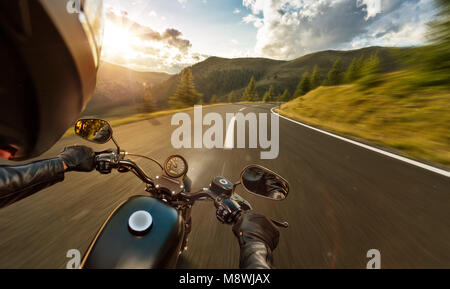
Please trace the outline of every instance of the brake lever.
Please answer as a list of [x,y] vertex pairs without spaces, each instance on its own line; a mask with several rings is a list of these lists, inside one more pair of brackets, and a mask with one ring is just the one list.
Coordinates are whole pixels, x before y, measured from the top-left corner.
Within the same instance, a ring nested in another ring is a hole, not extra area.
[[272,223],[279,227],[286,228],[290,227],[289,226],[289,223],[286,221],[281,222],[273,219],[272,217],[271,219]]
[[95,156],[103,154],[112,153],[115,151],[112,149],[106,149],[106,150],[95,152],[94,153]]

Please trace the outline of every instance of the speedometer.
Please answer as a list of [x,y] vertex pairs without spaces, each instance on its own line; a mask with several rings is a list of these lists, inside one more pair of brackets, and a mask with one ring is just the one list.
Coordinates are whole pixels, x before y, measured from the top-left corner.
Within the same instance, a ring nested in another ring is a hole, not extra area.
[[173,178],[178,178],[186,174],[188,169],[188,166],[186,161],[182,156],[178,155],[174,155],[169,157],[166,161],[164,165],[164,170],[167,175]]

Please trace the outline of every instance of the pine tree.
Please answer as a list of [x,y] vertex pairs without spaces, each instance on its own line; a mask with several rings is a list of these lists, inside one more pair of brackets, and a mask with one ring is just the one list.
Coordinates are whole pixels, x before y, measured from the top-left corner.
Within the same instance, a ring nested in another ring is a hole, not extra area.
[[358,71],[357,63],[357,59],[355,58],[353,58],[346,72],[344,77],[344,81],[347,83],[351,83],[357,79]]
[[334,63],[332,67],[328,73],[328,79],[327,77],[326,84],[329,85],[338,85],[341,83],[342,75],[341,59],[339,57]]
[[228,96],[228,102],[233,103],[237,101],[237,99],[234,91],[231,91]]
[[244,92],[243,97],[244,100],[251,101],[255,101],[259,100],[259,96],[256,89],[256,82],[254,76],[252,76],[248,85]]
[[151,92],[150,88],[145,88],[144,92],[143,101],[143,105],[142,109],[144,113],[152,112],[154,109],[154,101],[153,96]]
[[365,89],[366,88],[375,86],[378,83],[379,79],[379,75],[381,71],[381,66],[380,59],[378,55],[378,51],[377,51],[368,58],[364,63],[361,69],[362,78],[358,79],[358,83],[361,89]]
[[286,88],[283,93],[279,98],[279,101],[282,102],[286,102],[290,100],[291,98],[291,96],[288,90]]
[[314,89],[320,86],[321,80],[321,76],[317,65],[315,65],[313,71],[311,78],[311,89]]
[[303,95],[310,91],[310,80],[308,72],[305,72],[302,77],[300,81],[294,94],[295,97],[298,97]]
[[192,106],[199,103],[201,99],[202,94],[199,93],[195,88],[194,82],[191,70],[189,67],[183,69],[181,73],[181,79],[179,84],[175,92],[169,99],[169,105],[174,108],[179,108],[183,107]]
[[366,59],[364,55],[361,55],[358,59],[356,63],[357,72],[356,79],[358,79],[362,77],[362,73],[361,71]]
[[266,102],[271,102],[275,100],[275,96],[273,86],[271,85],[264,95],[263,97],[263,101]]
[[362,68],[362,73],[365,74],[376,74],[381,72],[381,64],[380,59],[378,55],[378,51],[373,54],[370,57],[364,64]]

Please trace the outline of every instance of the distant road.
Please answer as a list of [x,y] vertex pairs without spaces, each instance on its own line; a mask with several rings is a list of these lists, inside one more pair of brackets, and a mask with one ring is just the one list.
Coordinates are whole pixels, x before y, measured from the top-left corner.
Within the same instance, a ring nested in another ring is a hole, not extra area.
[[[215,175],[222,175],[236,181],[242,168],[252,162],[264,165],[281,174],[290,182],[291,192],[286,201],[277,203],[241,193],[257,211],[280,220],[287,220],[290,224],[289,229],[280,229],[280,244],[274,254],[277,268],[365,268],[367,261],[366,253],[370,249],[378,249],[381,253],[381,268],[450,268],[450,179],[446,177],[377,153],[280,118],[280,152],[277,159],[260,161],[260,149],[190,149],[174,150],[170,143],[170,136],[175,127],[170,126],[171,115],[121,126],[115,129],[115,136],[122,148],[130,152],[149,155],[163,162],[170,154],[181,154],[186,157],[194,189],[206,186]],[[58,184],[0,211],[0,268],[64,268],[67,261],[66,252],[73,248],[84,252],[100,226],[112,209],[129,196],[144,193],[142,183],[134,175],[114,173],[107,176],[93,173],[68,173],[64,182]],[[215,218],[213,204],[200,202],[193,208],[193,228],[190,238],[189,248],[179,266],[186,268],[238,268],[238,246],[229,226],[220,224]],[[204,113],[215,111],[220,114],[241,112],[270,113],[273,104],[237,104],[205,108]],[[65,145],[89,144],[74,136],[65,138],[42,157],[55,156]],[[139,160],[147,168],[157,172],[156,167]],[[92,146],[97,150],[113,145]]]

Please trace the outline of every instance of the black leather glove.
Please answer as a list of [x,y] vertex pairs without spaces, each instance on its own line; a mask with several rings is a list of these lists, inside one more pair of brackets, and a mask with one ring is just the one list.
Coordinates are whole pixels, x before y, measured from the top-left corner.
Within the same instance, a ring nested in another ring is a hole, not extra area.
[[89,172],[95,169],[95,163],[94,159],[95,155],[93,150],[89,147],[80,145],[65,147],[63,151],[58,156],[63,160],[67,167],[67,171],[72,171]]
[[277,247],[279,239],[279,232],[271,222],[265,217],[252,211],[244,211],[238,219],[236,223],[233,227],[233,231],[239,240],[240,250],[240,269],[273,269],[273,257],[272,252]]
[[279,240],[279,232],[277,228],[264,216],[260,214],[256,213],[252,211],[243,211],[241,215],[233,226],[232,230],[238,239],[241,246],[249,242],[262,242],[266,244],[272,251],[277,247]]

